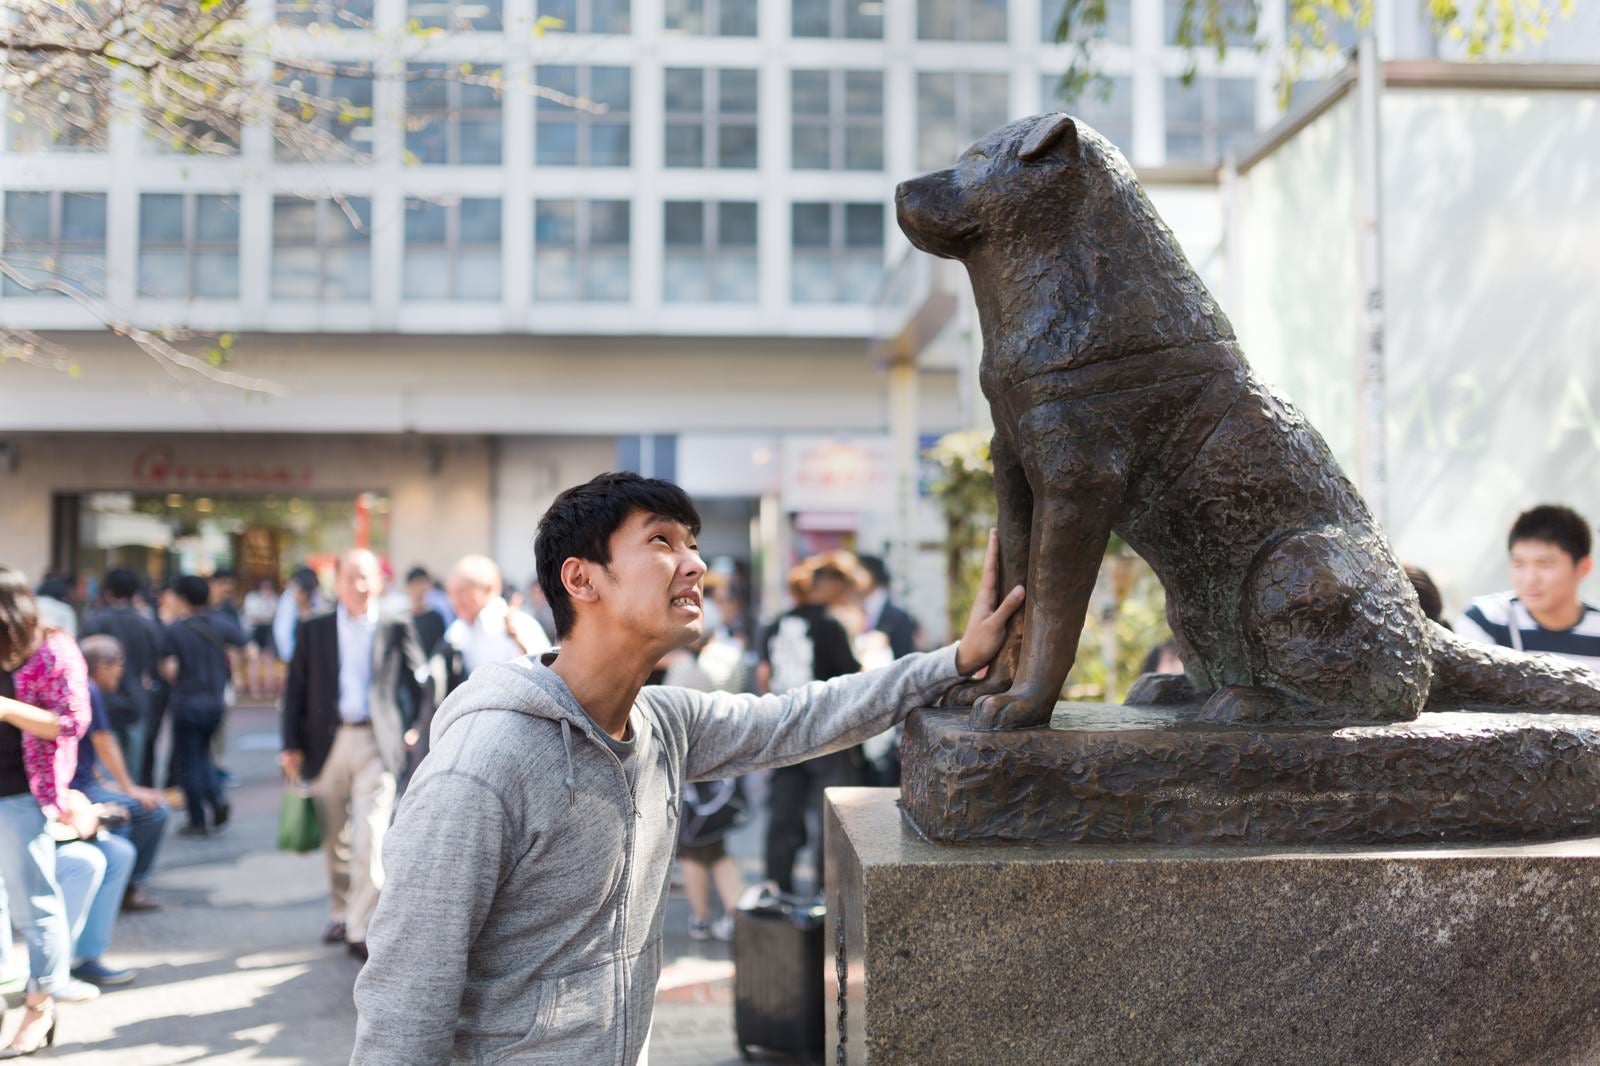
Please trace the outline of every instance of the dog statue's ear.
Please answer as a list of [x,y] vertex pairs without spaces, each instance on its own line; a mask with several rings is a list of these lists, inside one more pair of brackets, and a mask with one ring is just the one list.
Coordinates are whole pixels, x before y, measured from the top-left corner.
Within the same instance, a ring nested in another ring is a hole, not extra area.
[[1078,137],[1075,121],[1067,114],[1056,114],[1037,125],[1024,142],[1019,152],[1019,158],[1024,163],[1030,164],[1059,149],[1063,149],[1069,153],[1077,153]]

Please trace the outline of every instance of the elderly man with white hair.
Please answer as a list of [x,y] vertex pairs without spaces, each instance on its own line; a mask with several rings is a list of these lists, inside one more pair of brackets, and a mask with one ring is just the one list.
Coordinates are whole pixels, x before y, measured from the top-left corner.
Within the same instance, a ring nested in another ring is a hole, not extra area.
[[[503,596],[503,579],[498,565],[485,555],[467,555],[454,564],[446,583],[446,590],[455,619],[447,628],[431,660],[435,692],[430,706],[437,706],[478,668],[486,664],[504,662],[550,650],[550,641],[538,622],[524,612],[512,609]],[[431,711],[406,736],[409,759],[407,778],[428,752]]]

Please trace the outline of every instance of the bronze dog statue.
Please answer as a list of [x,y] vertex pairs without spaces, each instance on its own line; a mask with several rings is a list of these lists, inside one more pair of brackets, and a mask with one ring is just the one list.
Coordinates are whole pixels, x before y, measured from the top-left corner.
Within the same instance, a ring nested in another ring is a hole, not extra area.
[[1545,710],[1600,711],[1600,676],[1557,660],[1524,657],[1469,643],[1426,621],[1387,540],[1316,430],[1286,401],[1254,377],[1224,316],[1156,213],[1121,154],[1104,138],[1065,114],[1050,114],[1012,122],[972,146],[953,167],[903,183],[897,190],[898,223],[917,248],[966,263],[985,337],[980,376],[996,428],[992,444],[1004,584],[1024,583],[1029,593],[1022,623],[986,679],[953,692],[952,701],[972,702],[974,727],[1021,728],[1047,724],[1072,664],[1102,555],[1113,530],[1149,562],[1166,588],[1169,616],[1188,674],[1141,678],[1128,702],[1204,702],[1209,721],[1353,722],[1410,720],[1432,701]]

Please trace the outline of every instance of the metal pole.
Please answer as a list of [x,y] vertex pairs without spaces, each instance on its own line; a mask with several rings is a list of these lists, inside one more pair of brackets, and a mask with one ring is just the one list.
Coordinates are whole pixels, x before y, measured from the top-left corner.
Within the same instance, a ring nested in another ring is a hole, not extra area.
[[1358,45],[1358,265],[1362,293],[1360,341],[1360,478],[1362,490],[1375,520],[1381,527],[1388,519],[1388,476],[1386,458],[1386,400],[1384,294],[1382,271],[1381,146],[1380,113],[1383,72],[1374,31],[1369,25]]

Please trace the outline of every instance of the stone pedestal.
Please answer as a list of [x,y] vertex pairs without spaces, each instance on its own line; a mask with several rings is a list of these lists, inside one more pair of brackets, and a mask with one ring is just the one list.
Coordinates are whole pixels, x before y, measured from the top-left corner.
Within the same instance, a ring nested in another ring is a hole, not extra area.
[[829,1066],[1003,1066],[1261,1064],[1265,1066],[1419,1064],[1578,1066],[1600,1063],[1600,973],[1594,944],[1600,929],[1600,837],[1515,846],[1317,847],[1090,845],[1080,844],[949,846],[928,842],[901,816],[896,789],[833,789],[826,805]]

